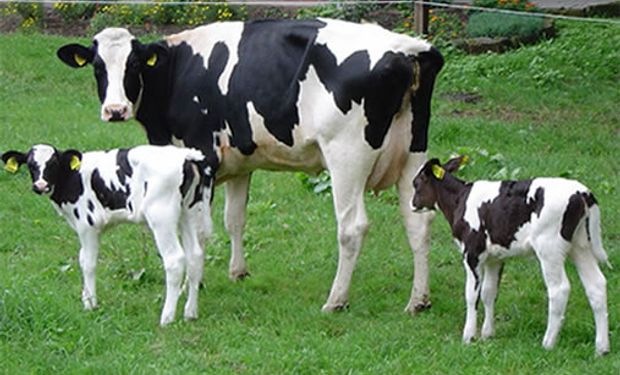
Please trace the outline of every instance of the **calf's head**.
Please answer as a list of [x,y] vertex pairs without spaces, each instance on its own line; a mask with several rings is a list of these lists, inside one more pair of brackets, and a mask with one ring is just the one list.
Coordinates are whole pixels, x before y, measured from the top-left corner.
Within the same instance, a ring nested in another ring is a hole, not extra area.
[[88,47],[78,44],[67,44],[57,50],[57,55],[61,61],[73,68],[81,68],[89,64],[93,64],[101,107],[101,120],[106,121],[124,121],[130,119],[138,110],[144,86],[144,75],[157,69],[162,66],[167,56],[167,49],[163,43],[141,44],[128,30],[121,28],[108,28],[95,35],[92,45]]
[[3,154],[1,158],[5,164],[5,170],[15,174],[22,164],[26,164],[30,173],[32,180],[32,188],[35,193],[40,194],[51,194],[57,184],[79,169],[82,156],[80,152],[73,150],[69,150],[62,152],[49,145],[40,144],[32,147],[26,154],[18,151],[9,151]]
[[459,169],[459,167],[467,162],[467,156],[463,155],[451,159],[446,163],[441,165],[438,159],[435,158],[428,161],[422,166],[414,178],[413,182],[414,194],[411,205],[413,212],[422,212],[428,210],[432,210],[436,208],[438,197],[437,185],[445,178],[447,173],[451,173]]

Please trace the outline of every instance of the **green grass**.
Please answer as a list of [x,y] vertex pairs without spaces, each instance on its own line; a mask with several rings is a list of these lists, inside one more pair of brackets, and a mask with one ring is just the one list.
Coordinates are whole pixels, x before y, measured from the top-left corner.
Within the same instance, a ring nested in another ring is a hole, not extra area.
[[[45,199],[30,192],[28,174],[23,170],[16,176],[0,171],[0,324],[0,373],[223,373],[514,374],[617,374],[619,368],[620,254],[619,190],[620,114],[619,32],[617,28],[565,23],[554,40],[501,55],[465,56],[446,50],[447,64],[438,81],[431,132],[430,155],[444,159],[457,150],[467,151],[474,160],[462,173],[468,179],[513,175],[520,178],[544,175],[563,175],[579,179],[595,191],[602,208],[604,243],[615,269],[607,270],[612,352],[604,358],[594,359],[594,329],[591,311],[572,265],[567,266],[572,287],[565,323],[556,349],[547,353],[540,345],[546,322],[546,297],[537,262],[532,258],[516,259],[507,264],[497,305],[497,337],[465,347],[460,340],[464,314],[462,264],[442,217],[434,222],[431,262],[432,310],[413,318],[401,312],[410,295],[412,259],[399,218],[395,193],[391,190],[367,199],[371,227],[352,282],[349,311],[325,316],[320,311],[334,276],[337,261],[334,217],[329,194],[315,195],[293,174],[260,172],[253,177],[246,236],[247,255],[252,278],[233,284],[227,278],[229,242],[221,226],[222,192],[220,188],[215,199],[216,232],[206,249],[208,256],[197,322],[178,322],[164,329],[157,327],[163,292],[163,272],[148,232],[136,226],[117,226],[103,237],[97,277],[100,310],[84,313],[80,300],[81,278],[77,261],[78,243],[73,233]],[[84,150],[127,146],[146,142],[139,124],[103,124],[98,119],[99,108],[91,69],[72,71],[55,58],[55,49],[70,39],[40,35],[0,35],[0,151],[23,149],[41,141]],[[449,93],[472,92],[483,98],[475,104],[453,101]],[[147,271],[138,281],[131,274],[143,268]]]

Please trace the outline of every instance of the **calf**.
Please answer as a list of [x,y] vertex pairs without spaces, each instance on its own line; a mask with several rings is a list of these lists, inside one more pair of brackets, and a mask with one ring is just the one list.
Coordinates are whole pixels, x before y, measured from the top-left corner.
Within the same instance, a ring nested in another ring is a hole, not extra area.
[[[74,150],[60,151],[50,145],[34,145],[26,154],[10,150],[1,156],[7,170],[15,173],[24,162],[31,173],[34,193],[48,195],[57,211],[63,216],[78,235],[81,246],[79,260],[83,276],[82,300],[86,310],[97,308],[95,273],[100,234],[108,225],[119,222],[146,222],[151,229],[165,268],[166,278],[166,296],[159,324],[164,325],[173,321],[186,267],[189,291],[184,313],[186,319],[197,318],[197,294],[203,271],[203,250],[200,243],[201,237],[210,234],[211,222],[209,212],[211,179],[203,171],[202,163],[204,156],[200,151],[173,147],[141,146],[130,149],[121,149],[83,153]],[[178,242],[177,231],[180,227],[182,244]]]
[[608,324],[606,294],[606,280],[596,261],[609,264],[601,242],[600,212],[593,194],[580,182],[559,178],[538,178],[520,181],[478,181],[471,183],[462,181],[451,175],[464,161],[464,157],[458,157],[441,166],[436,158],[424,164],[413,180],[415,192],[412,203],[414,211],[439,208],[449,222],[454,237],[462,252],[466,276],[465,295],[467,311],[463,337],[464,342],[469,343],[476,333],[476,306],[478,298],[482,298],[485,310],[485,315],[481,333],[483,340],[494,334],[493,312],[503,261],[508,257],[533,252],[539,259],[548,293],[548,325],[542,344],[547,349],[551,349],[555,344],[563,319],[570,288],[564,267],[565,256],[569,256],[575,264],[593,311],[596,328],[596,352],[600,355],[609,352]]

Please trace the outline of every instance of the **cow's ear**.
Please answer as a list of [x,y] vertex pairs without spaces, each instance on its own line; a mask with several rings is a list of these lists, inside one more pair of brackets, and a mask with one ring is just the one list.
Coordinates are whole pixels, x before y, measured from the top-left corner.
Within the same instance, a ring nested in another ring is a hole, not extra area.
[[62,165],[67,166],[70,170],[75,171],[79,170],[81,166],[82,155],[80,151],[74,150],[67,150],[62,153],[61,157],[61,161]]
[[26,154],[16,151],[8,151],[2,155],[2,159],[5,164],[4,169],[11,173],[16,173],[21,165],[26,162]]
[[457,171],[459,168],[468,163],[469,159],[470,158],[466,155],[460,155],[462,156],[458,156],[451,159],[442,166],[445,170],[451,173]]
[[62,47],[57,50],[57,55],[59,59],[69,66],[75,68],[80,68],[85,66],[89,63],[92,63],[94,57],[94,53],[92,49],[83,46],[79,44],[69,44]]
[[141,59],[146,68],[156,68],[164,65],[168,58],[168,53],[169,49],[167,45],[163,42],[156,42],[141,46]]

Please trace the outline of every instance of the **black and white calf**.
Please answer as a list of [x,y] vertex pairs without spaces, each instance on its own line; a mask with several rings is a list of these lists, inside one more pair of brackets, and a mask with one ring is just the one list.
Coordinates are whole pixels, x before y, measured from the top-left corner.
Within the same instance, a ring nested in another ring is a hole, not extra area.
[[226,181],[225,226],[231,237],[232,255],[228,272],[235,280],[247,274],[242,244],[250,176],[255,169],[298,170],[314,173],[326,169],[331,173],[339,252],[338,267],[324,311],[338,310],[347,304],[351,277],[368,224],[364,203],[365,189],[380,190],[396,185],[399,191],[401,212],[414,256],[415,271],[412,293],[406,310],[413,312],[430,306],[428,282],[429,215],[413,214],[409,206],[412,193],[411,180],[426,158],[427,138],[434,81],[443,64],[443,56],[427,41],[391,32],[376,25],[351,23],[327,19],[214,23],[168,36],[158,42],[143,44],[125,29],[108,28],[96,35],[91,46],[72,44],[61,47],[56,54],[63,62],[75,68],[93,65],[101,104],[100,117],[105,121],[124,121],[134,116],[144,126],[150,144],[177,144],[202,150],[219,184]]
[[560,178],[538,178],[520,181],[478,181],[471,183],[462,181],[450,174],[460,166],[464,159],[458,157],[441,166],[437,159],[430,160],[420,169],[413,182],[415,193],[412,203],[413,210],[440,208],[451,227],[453,235],[462,252],[466,275],[465,295],[467,308],[463,339],[468,344],[476,334],[476,304],[480,296],[486,310],[481,333],[483,339],[494,334],[494,306],[504,259],[513,256],[534,252],[540,262],[548,294],[548,322],[542,345],[549,350],[555,345],[562,323],[570,289],[564,266],[565,256],[570,257],[576,267],[593,311],[596,328],[596,352],[603,355],[609,351],[606,280],[596,262],[608,263],[606,253],[602,246],[599,208],[593,194],[583,185],[577,181]]
[[[2,154],[7,171],[16,172],[21,164],[26,164],[32,177],[32,188],[36,193],[48,195],[57,211],[63,216],[78,235],[81,246],[79,260],[83,275],[82,301],[86,310],[97,307],[95,276],[100,234],[109,225],[119,222],[146,222],[150,228],[163,261],[166,275],[166,295],[160,321],[161,326],[173,322],[184,276],[187,276],[189,292],[184,312],[185,319],[193,319],[198,317],[197,295],[203,271],[203,250],[201,242],[210,232],[211,228],[209,189],[210,177],[203,172],[204,155],[198,150],[172,147],[140,146],[129,149],[120,149],[82,153],[74,150],[60,151],[49,145],[35,145],[26,153],[11,151]],[[179,229],[181,233],[182,246],[177,237]]]

